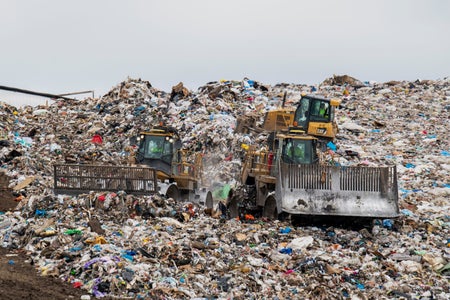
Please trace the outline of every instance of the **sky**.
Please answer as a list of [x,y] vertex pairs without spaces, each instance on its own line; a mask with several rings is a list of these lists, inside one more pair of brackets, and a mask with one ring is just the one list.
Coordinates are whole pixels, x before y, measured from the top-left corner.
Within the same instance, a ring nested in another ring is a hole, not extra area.
[[[28,1],[0,0],[0,85],[54,94],[93,90],[95,96],[101,96],[128,77],[146,79],[156,88],[169,92],[180,81],[193,92],[208,82],[224,79],[241,80],[246,77],[264,84],[290,83],[301,84],[318,84],[334,74],[352,76],[362,81],[386,82],[391,80],[442,79],[448,77],[450,72],[450,0],[379,0],[375,1],[353,0],[277,0],[218,1],[208,0],[88,0],[66,1],[50,0]],[[16,106],[35,103],[37,97],[11,96],[0,91],[0,100]]]

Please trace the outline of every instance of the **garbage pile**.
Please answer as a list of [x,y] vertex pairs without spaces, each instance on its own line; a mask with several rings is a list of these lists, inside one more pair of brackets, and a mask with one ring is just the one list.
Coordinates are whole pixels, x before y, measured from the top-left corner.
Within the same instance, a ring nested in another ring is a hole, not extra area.
[[[183,299],[254,299],[339,298],[363,299],[394,298],[448,299],[450,271],[450,144],[447,132],[450,118],[450,79],[376,83],[359,81],[349,76],[334,76],[316,86],[289,84],[265,85],[253,80],[211,82],[191,92],[181,82],[169,93],[158,90],[145,80],[128,78],[101,98],[88,98],[82,101],[59,101],[47,107],[15,107],[4,104],[0,106],[1,129],[0,162],[18,203],[16,210],[0,214],[0,240],[4,248],[25,248],[41,275],[56,276],[95,297]],[[162,121],[176,128],[186,149],[204,153],[205,176],[212,183],[236,184],[239,176],[243,143],[260,146],[267,137],[260,131],[235,132],[237,118],[248,115],[257,116],[257,126],[262,124],[265,112],[281,104],[285,92],[287,106],[295,105],[303,93],[316,93],[326,97],[343,99],[336,115],[340,129],[335,145],[327,151],[334,162],[343,165],[363,164],[370,165],[397,164],[401,214],[397,220],[377,220],[372,228],[340,228],[318,224],[297,227],[286,221],[223,219],[194,203],[180,203],[160,195],[129,195],[121,191],[95,192],[74,196],[53,194],[52,165],[57,162],[104,164],[129,164],[131,152],[130,138]],[[357,154],[350,158],[345,156],[349,151]]]

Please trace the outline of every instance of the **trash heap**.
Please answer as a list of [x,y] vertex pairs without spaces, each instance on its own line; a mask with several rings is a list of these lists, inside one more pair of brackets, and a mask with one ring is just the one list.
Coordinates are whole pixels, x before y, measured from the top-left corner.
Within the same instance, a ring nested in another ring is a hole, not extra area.
[[[256,299],[337,298],[367,299],[392,298],[448,299],[450,271],[450,144],[447,132],[450,118],[450,80],[395,81],[383,83],[363,82],[348,76],[334,76],[316,86],[289,84],[265,85],[253,80],[209,82],[194,92],[179,84],[168,93],[156,89],[147,81],[129,78],[100,98],[90,98],[80,101],[59,101],[47,107],[16,107],[0,104],[1,133],[0,154],[3,175],[17,200],[17,209],[0,214],[0,240],[4,248],[26,248],[39,273],[46,276],[56,276],[95,297],[184,299]],[[243,143],[259,146],[267,138],[261,131],[235,132],[237,119],[242,116],[256,116],[258,127],[262,124],[265,112],[281,104],[285,92],[287,106],[295,105],[303,93],[316,93],[326,97],[343,99],[336,115],[340,129],[335,145],[327,153],[334,163],[345,165],[361,164],[372,165],[397,164],[401,214],[397,220],[377,220],[371,228],[340,228],[318,224],[299,226],[283,221],[222,219],[194,203],[178,203],[161,195],[128,195],[121,191],[95,192],[74,196],[53,194],[52,165],[57,162],[104,164],[129,164],[131,151],[130,138],[162,121],[178,129],[185,149],[204,153],[205,176],[212,183],[235,184],[239,176]],[[358,154],[350,157],[343,155],[349,152]]]

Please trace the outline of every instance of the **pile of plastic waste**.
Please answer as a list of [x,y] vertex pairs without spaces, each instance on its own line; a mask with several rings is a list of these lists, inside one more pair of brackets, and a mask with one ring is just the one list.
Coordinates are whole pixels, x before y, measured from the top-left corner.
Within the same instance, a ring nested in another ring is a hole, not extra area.
[[[146,81],[130,78],[114,87],[104,97],[73,101],[58,101],[49,106],[17,108],[3,103],[0,107],[0,156],[2,175],[17,200],[16,210],[0,213],[0,240],[4,248],[23,248],[29,253],[38,272],[45,276],[56,276],[95,297],[121,297],[135,299],[271,299],[330,298],[372,299],[387,298],[424,299],[448,299],[450,271],[450,144],[448,137],[450,114],[450,80],[395,81],[382,83],[363,82],[347,76],[334,76],[315,86],[290,84],[265,85],[253,80],[210,82],[194,92],[179,84],[169,93],[158,90]],[[378,220],[369,228],[343,228],[313,224],[301,226],[285,221],[223,219],[206,213],[204,208],[194,203],[175,201],[162,195],[130,195],[122,191],[94,192],[78,195],[54,195],[53,190],[53,163],[128,164],[131,156],[130,138],[162,121],[177,128],[185,149],[204,153],[205,176],[212,183],[234,185],[239,179],[243,143],[258,147],[267,137],[262,131],[235,132],[238,117],[256,115],[256,126],[261,126],[265,112],[280,105],[286,92],[286,106],[295,106],[303,93],[319,94],[325,97],[343,99],[337,113],[339,132],[335,143],[330,144],[327,156],[339,165],[365,164],[370,165],[397,164],[401,214],[397,220]]]

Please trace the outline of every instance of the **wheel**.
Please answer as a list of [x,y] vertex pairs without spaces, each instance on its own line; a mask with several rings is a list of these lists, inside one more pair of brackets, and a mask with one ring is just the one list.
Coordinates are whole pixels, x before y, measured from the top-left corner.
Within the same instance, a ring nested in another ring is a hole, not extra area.
[[168,189],[167,188],[166,197],[168,198],[172,198],[176,201],[179,201],[180,199],[180,193],[178,187],[175,185],[170,185]]
[[272,196],[270,196],[266,199],[265,204],[263,210],[263,217],[267,218],[270,220],[276,220],[278,219],[278,215],[276,199]]
[[212,194],[209,190],[206,196],[206,199],[205,204],[208,209],[214,208],[213,207],[213,199]]
[[231,198],[229,203],[228,205],[228,209],[230,216],[230,218],[235,218],[239,216],[238,202],[236,197],[232,197],[234,198]]
[[278,218],[278,220],[283,221],[285,221],[289,219],[290,215],[290,214],[286,212],[282,212],[277,216]]

